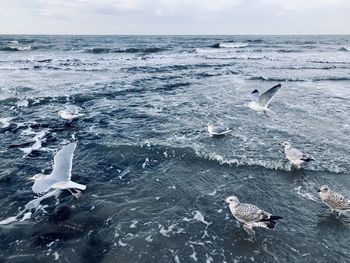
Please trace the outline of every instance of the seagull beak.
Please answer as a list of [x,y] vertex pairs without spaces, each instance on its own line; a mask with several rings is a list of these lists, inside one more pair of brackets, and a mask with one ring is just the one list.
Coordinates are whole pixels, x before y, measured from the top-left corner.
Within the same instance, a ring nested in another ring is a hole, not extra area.
[[320,188],[318,191],[317,189],[317,192],[321,192]]

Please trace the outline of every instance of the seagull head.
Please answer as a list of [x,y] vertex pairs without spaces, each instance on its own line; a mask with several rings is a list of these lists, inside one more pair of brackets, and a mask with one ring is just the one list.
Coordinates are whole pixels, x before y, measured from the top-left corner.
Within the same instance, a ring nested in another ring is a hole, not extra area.
[[240,202],[239,201],[237,197],[235,196],[230,196],[226,198],[225,201],[227,204],[235,206],[239,205]]
[[65,110],[60,110],[59,112],[58,110],[58,115],[61,116],[67,113],[67,111]]
[[326,185],[322,185],[318,191],[316,192],[320,192],[325,193],[329,192],[329,187]]
[[283,147],[289,149],[287,148],[291,148],[291,144],[288,142],[283,142],[279,144],[283,146]]
[[33,176],[28,178],[28,180],[33,181],[35,181],[44,177],[46,175],[42,174],[37,174]]

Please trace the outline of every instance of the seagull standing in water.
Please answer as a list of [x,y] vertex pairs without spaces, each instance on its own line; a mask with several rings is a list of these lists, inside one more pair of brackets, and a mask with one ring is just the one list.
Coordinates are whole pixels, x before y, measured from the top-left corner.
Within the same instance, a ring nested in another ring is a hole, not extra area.
[[283,218],[280,216],[275,216],[251,204],[240,203],[240,202],[236,196],[230,196],[225,199],[225,201],[229,206],[231,212],[234,217],[240,222],[244,223],[243,228],[248,234],[254,235],[253,227],[260,227],[268,229],[274,230],[278,220]]
[[281,83],[271,88],[259,96],[259,92],[256,88],[251,94],[251,102],[245,103],[244,106],[253,110],[260,112],[264,112],[264,113],[268,118],[273,113],[268,107],[269,104],[275,96],[281,87]]
[[288,142],[284,142],[280,144],[284,147],[285,156],[291,163],[299,168],[302,163],[313,161],[315,159],[313,159],[299,150],[295,148],[292,148],[291,144]]
[[230,128],[217,125],[213,125],[215,124],[208,123],[207,125],[208,127],[208,131],[211,136],[221,136],[226,134],[232,131],[232,129],[230,129]]
[[323,203],[327,205],[331,210],[332,212],[335,211],[339,213],[339,217],[342,213],[349,212],[350,210],[350,200],[346,197],[340,194],[329,189],[328,185],[323,185],[318,191],[321,199]]
[[[87,186],[80,184],[71,181],[71,175],[73,155],[77,144],[74,142],[65,146],[55,154],[54,159],[54,163],[52,173],[47,175],[43,174],[37,174],[28,179],[34,181],[34,185],[31,187],[34,193],[38,194],[46,192],[51,189],[58,189],[62,190],[67,189],[71,194],[77,198],[80,196],[81,190],[85,190]],[[75,191],[74,193],[69,189],[74,189]]]

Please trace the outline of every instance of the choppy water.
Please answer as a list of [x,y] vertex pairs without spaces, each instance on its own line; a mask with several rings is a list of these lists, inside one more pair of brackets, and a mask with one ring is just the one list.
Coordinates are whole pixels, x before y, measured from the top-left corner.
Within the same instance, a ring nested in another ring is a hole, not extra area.
[[[323,184],[349,195],[350,147],[350,36],[217,36],[209,37],[187,36],[148,37],[142,36],[0,36],[0,202],[1,208],[0,221],[15,215],[34,197],[27,177],[42,171],[50,173],[54,152],[70,140],[77,139],[78,143],[73,163],[73,179],[88,186],[79,200],[74,199],[67,193],[61,196],[59,206],[52,197],[44,202],[47,206],[32,215],[31,219],[0,226],[0,259],[6,262],[50,261],[71,262],[332,262],[349,262],[350,218],[333,216],[319,200],[315,189]],[[256,239],[251,239],[231,216],[222,199],[234,193],[244,202],[253,203],[284,218],[273,232],[258,228]],[[271,105],[276,114],[272,120],[242,107],[253,89],[265,90],[280,82],[283,87]],[[315,161],[298,170],[292,169],[285,160],[279,142],[287,140],[314,157]],[[70,127],[56,115],[66,105],[76,105],[85,116]],[[209,122],[220,122],[234,129],[227,137],[215,139],[208,136],[205,124]],[[36,150],[29,152],[20,148],[32,147],[36,143]]]

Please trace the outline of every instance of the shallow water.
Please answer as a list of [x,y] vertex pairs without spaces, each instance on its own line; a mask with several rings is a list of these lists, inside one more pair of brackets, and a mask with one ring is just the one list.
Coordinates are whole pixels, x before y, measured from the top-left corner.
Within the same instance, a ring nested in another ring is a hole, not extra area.
[[[349,262],[350,217],[335,217],[319,200],[316,189],[323,184],[349,195],[350,141],[350,36],[214,36],[210,37],[182,36],[0,36],[0,188],[1,221],[16,215],[34,197],[28,177],[40,172],[50,173],[54,152],[72,139],[78,141],[73,163],[73,180],[88,185],[80,200],[73,199],[68,192],[60,196],[58,205],[53,197],[42,202],[44,207],[33,214],[30,219],[0,226],[0,256],[6,262],[48,261],[73,262],[307,262]],[[264,209],[284,217],[273,232],[258,228],[256,238],[251,239],[234,219],[221,201],[234,193],[243,202],[253,203]],[[272,120],[242,107],[255,87],[263,91],[280,82],[283,86],[270,106],[274,113]],[[298,170],[289,166],[278,143],[287,140],[316,159]],[[76,105],[85,116],[70,125],[58,118],[57,112],[67,105]],[[218,122],[233,128],[233,132],[222,138],[209,138],[206,128],[207,122]]]

